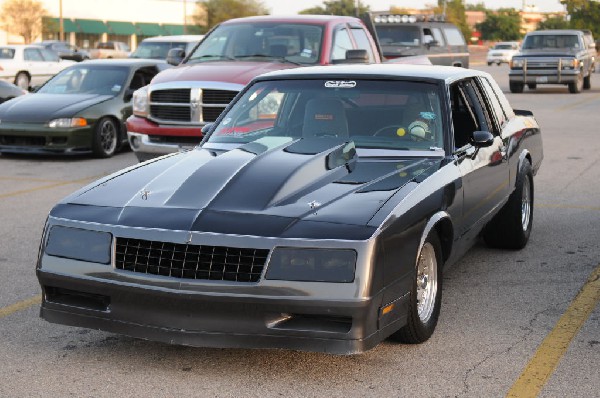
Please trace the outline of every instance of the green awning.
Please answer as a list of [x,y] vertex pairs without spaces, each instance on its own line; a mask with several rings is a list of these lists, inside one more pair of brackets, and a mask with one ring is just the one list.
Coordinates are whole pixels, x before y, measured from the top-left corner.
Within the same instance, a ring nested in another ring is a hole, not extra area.
[[135,27],[136,26],[138,34],[142,36],[158,36],[165,35],[165,33],[161,27],[158,23],[136,23]]
[[100,34],[105,33],[109,33],[108,27],[105,24],[105,23],[99,20],[79,19],[75,19],[75,23],[78,25],[80,34],[81,33]]
[[131,35],[136,34],[136,29],[132,22],[107,21],[106,24],[109,29],[109,33],[117,35]]
[[169,35],[183,35],[184,33],[184,25],[170,24],[163,24],[162,27],[165,32]]
[[[63,18],[63,31],[67,33],[74,32],[78,32],[78,28],[77,26],[71,19]],[[53,28],[55,28],[57,32],[60,31],[60,18],[44,18],[45,21],[49,21],[49,22]]]

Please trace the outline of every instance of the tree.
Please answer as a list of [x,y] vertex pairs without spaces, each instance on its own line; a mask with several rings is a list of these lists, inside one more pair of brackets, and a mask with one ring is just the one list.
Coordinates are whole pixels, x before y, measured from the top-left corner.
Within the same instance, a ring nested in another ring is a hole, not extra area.
[[567,21],[562,17],[551,17],[539,23],[537,27],[538,30],[553,29],[568,29],[570,26],[569,22]]
[[596,38],[600,33],[600,3],[596,1],[582,0],[561,0],[561,3],[565,5],[570,18],[569,27],[575,29],[590,29]]
[[[324,0],[324,6],[318,6],[306,9],[299,12],[300,14],[323,15],[335,15],[356,16],[357,12],[355,8],[356,4],[354,0]],[[369,6],[365,6],[360,0],[358,2],[358,15],[362,15],[370,10]]]
[[468,40],[471,36],[471,30],[468,25],[466,21],[465,7],[464,0],[438,0],[438,6],[433,9],[433,12],[437,14],[444,14],[447,21],[452,23],[456,25],[461,31],[464,37]]
[[203,0],[198,3],[205,9],[205,15],[198,12],[194,14],[193,18],[196,23],[200,25],[205,21],[207,28],[209,29],[221,22],[229,19],[257,15],[269,15],[268,10],[260,0]]
[[484,3],[482,2],[478,2],[480,3],[472,4],[467,4],[465,5],[465,9],[468,11],[487,11],[487,8],[486,8]]
[[27,44],[32,42],[42,33],[42,20],[44,16],[48,14],[40,1],[34,0],[6,0],[2,6],[0,13],[0,20],[4,26],[5,30],[10,33],[15,33],[22,36]]
[[514,9],[501,8],[496,11],[486,11],[486,20],[477,24],[476,27],[482,34],[482,39],[495,41],[502,40],[518,40],[521,38],[520,27],[520,12]]

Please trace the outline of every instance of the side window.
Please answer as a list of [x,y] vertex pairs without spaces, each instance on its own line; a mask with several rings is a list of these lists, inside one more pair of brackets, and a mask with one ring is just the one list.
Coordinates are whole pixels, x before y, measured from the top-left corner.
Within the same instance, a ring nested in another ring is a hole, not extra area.
[[491,79],[488,82],[493,89],[499,101],[506,116],[507,120],[512,118],[515,114],[510,104],[499,86],[495,80]]
[[462,35],[458,29],[454,27],[444,27],[443,29],[448,43],[449,45],[458,46],[462,46],[466,45],[465,41]]
[[454,84],[450,86],[450,95],[452,119],[454,134],[454,143],[455,149],[461,148],[469,143],[474,131],[485,130],[490,130],[491,121],[480,94],[473,82],[469,79]]
[[361,28],[352,28],[352,33],[359,49],[363,49],[367,50],[370,62],[374,62],[375,59],[372,48],[371,43],[368,38],[367,33]]
[[463,82],[463,87],[468,97],[468,101],[476,116],[478,122],[479,130],[494,132],[494,130],[491,117],[485,103],[484,97],[483,96],[475,82],[471,80],[467,80]]
[[54,52],[51,51],[44,48],[40,49],[40,50],[45,61],[54,62],[58,62],[60,61],[60,57]]
[[344,29],[337,30],[334,37],[331,58],[333,60],[340,60],[346,58],[346,51],[353,48],[352,42],[347,29],[343,28]]
[[24,59],[28,61],[43,61],[43,58],[41,54],[37,49],[32,48],[28,48],[24,50]]
[[480,80],[481,84],[495,116],[495,119],[497,123],[499,128],[501,128],[505,125],[508,120],[496,93],[490,84],[489,80],[486,78],[481,78]]
[[445,42],[442,34],[440,29],[438,28],[431,28],[431,32],[433,36],[434,40],[436,40],[440,46],[445,46]]

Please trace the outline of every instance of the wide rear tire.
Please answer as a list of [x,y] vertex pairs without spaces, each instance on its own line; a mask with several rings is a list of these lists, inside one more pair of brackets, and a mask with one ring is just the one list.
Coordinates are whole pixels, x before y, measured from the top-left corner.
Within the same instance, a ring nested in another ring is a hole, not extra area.
[[519,250],[525,247],[527,243],[532,229],[534,198],[534,191],[532,167],[528,160],[524,160],[521,164],[516,183],[516,187],[510,196],[507,202],[499,212],[488,224],[485,228],[483,234],[484,240],[488,246],[493,247],[506,249]]

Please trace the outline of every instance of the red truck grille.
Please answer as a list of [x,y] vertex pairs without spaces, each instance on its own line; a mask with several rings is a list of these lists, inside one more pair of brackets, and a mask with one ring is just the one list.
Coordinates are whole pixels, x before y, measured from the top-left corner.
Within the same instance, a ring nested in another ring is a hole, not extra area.
[[196,125],[214,121],[237,94],[238,91],[194,88],[178,88],[176,89],[159,89],[151,91],[150,100],[150,117],[158,122]]

